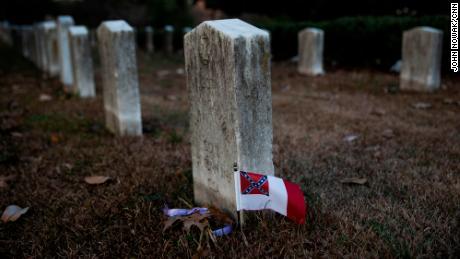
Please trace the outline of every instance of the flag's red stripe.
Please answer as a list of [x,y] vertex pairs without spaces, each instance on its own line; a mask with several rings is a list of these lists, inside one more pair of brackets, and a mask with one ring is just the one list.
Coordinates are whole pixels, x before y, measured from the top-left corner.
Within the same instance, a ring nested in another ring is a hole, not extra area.
[[283,179],[284,183],[286,187],[288,199],[287,210],[287,217],[291,219],[299,224],[304,224],[305,222],[306,209],[304,197],[303,193],[299,186]]

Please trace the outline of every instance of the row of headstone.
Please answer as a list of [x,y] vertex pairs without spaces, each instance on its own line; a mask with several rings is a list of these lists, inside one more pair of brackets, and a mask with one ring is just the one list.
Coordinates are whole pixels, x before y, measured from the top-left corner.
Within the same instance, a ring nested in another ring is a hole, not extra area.
[[23,27],[20,34],[22,39],[22,52],[24,56],[30,59],[49,77],[58,77],[63,85],[66,92],[78,95],[85,98],[95,96],[95,88],[92,59],[90,51],[88,31],[85,26],[74,26],[74,19],[70,16],[60,16],[55,20],[50,20],[34,24],[32,27]]
[[[171,25],[166,25],[163,30],[164,30],[164,48],[166,53],[169,54],[173,54],[174,50],[174,44],[173,46],[175,28]],[[146,26],[144,29],[146,38],[144,39],[146,40],[145,44],[147,53],[153,53],[155,48],[154,45],[154,30],[152,26]],[[184,35],[185,34],[191,31],[191,27],[184,27],[182,31]]]
[[[75,26],[73,18],[69,16],[60,16],[54,21],[46,21],[37,23],[30,27],[22,27],[20,33],[22,40],[22,52],[24,56],[30,59],[49,77],[58,76],[66,92],[77,94],[81,97],[95,97],[95,90],[93,64],[91,53],[91,45],[98,45],[102,69],[103,96],[106,124],[108,129],[117,135],[124,135],[137,136],[142,134],[141,112],[136,59],[135,30],[124,21],[111,21],[103,22],[96,31],[91,32],[84,26]],[[168,52],[172,53],[172,40],[174,28],[168,25],[165,29],[166,35],[165,40],[169,48]],[[146,29],[147,33],[152,32],[147,38],[149,51],[153,51],[153,29]],[[188,29],[183,32],[188,32],[192,29]]]
[[[192,157],[195,200],[199,203],[213,205],[235,214],[236,210],[233,173],[235,166],[240,170],[260,172],[273,175],[274,169],[272,158],[272,117],[270,43],[269,33],[237,19],[204,22],[184,36],[184,47],[187,82],[191,103],[190,123],[191,127]],[[107,128],[118,135],[142,135],[141,112],[135,48],[135,39],[134,30],[124,21],[106,21],[101,24],[97,31],[98,44],[102,68],[103,96],[106,124]],[[89,85],[88,81],[92,81],[92,65],[90,61],[88,31],[84,26],[74,26],[71,17],[61,17],[55,21],[48,21],[23,30],[24,37],[35,42],[31,49],[25,52],[43,69],[49,69],[50,60],[56,60],[47,55],[51,54],[59,56],[57,63],[63,84],[71,82],[77,85]],[[30,46],[24,42],[26,49]]]
[[4,22],[0,22],[0,41],[1,41],[9,45],[12,45],[13,41],[11,33],[11,25],[6,21],[2,21]]
[[[400,90],[425,91],[433,91],[439,89],[441,84],[441,69],[442,41],[443,31],[429,27],[417,27],[403,33],[402,54],[402,66],[400,74]],[[304,75],[315,76],[324,74],[323,62],[324,40],[324,31],[317,28],[306,28],[298,33],[298,53],[299,57],[298,66],[298,72]]]
[[[204,22],[184,36],[184,47],[186,74],[191,106],[190,119],[193,176],[195,201],[202,204],[212,205],[232,213],[236,213],[236,205],[233,173],[234,169],[257,172],[273,175],[274,171],[272,156],[272,106],[271,87],[270,38],[269,33],[237,19]],[[103,95],[105,115],[107,128],[118,135],[142,135],[142,128],[140,100],[135,48],[135,37],[133,28],[123,21],[106,21],[101,24],[97,31],[98,44],[102,68]],[[88,30],[81,26],[72,27],[73,21],[68,17],[59,17],[57,26],[59,53],[59,70],[62,74],[66,54],[71,61],[72,81],[87,84],[90,65]],[[411,79],[423,69],[409,62],[431,61],[423,65],[424,71],[432,71],[431,59],[438,54],[440,47],[439,32],[425,29],[416,29],[405,34],[403,52],[404,66],[412,66]],[[42,53],[50,49],[47,42],[53,42],[44,31],[53,26],[41,24],[29,34],[37,42],[46,39],[41,43],[35,45],[40,61]],[[302,42],[308,47],[322,45],[325,34],[317,30],[307,30],[302,33]],[[318,62],[319,55],[314,55],[304,62],[305,71],[322,72],[322,66],[310,65]],[[419,50],[424,50],[429,59],[420,54]],[[68,54],[62,49],[67,46]],[[42,64],[50,64],[47,60]]]

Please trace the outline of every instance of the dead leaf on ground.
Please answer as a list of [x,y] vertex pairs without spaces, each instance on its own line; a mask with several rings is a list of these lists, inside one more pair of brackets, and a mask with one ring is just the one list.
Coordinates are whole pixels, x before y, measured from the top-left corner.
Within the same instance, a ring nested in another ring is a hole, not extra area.
[[39,101],[44,102],[51,101],[52,99],[52,97],[50,95],[46,94],[41,94],[39,97]]
[[367,183],[367,179],[365,178],[344,178],[346,179],[342,179],[340,182],[344,184],[352,184],[363,185]]
[[201,230],[199,231],[203,231],[206,226],[209,226],[209,222],[207,220],[210,215],[209,213],[202,214],[196,213],[193,214],[184,218],[183,223],[184,224],[183,228],[188,232],[189,232],[191,227],[195,225],[196,226]]
[[50,139],[51,143],[56,144],[60,142],[60,138],[59,138],[58,134],[53,133],[50,135]]
[[14,176],[10,175],[12,176],[0,176],[0,188],[6,188],[8,186],[7,181],[13,180],[16,177]]
[[163,232],[172,226],[176,221],[180,220],[180,217],[171,217],[167,219],[164,223],[164,225]]
[[92,185],[102,184],[106,182],[111,178],[107,176],[89,176],[84,178],[85,182]]
[[416,109],[428,109],[432,107],[432,104],[430,103],[422,102],[418,102],[413,104],[412,103],[412,107]]
[[173,217],[169,218],[165,221],[163,231],[164,231],[172,227],[175,222],[179,221],[183,223],[183,229],[189,232],[191,227],[194,226],[198,227],[202,232],[207,226],[208,228],[209,224],[208,219],[211,215],[210,213],[206,213],[202,214],[198,213],[195,213],[188,216],[183,216]]
[[2,215],[1,220],[5,223],[9,221],[13,222],[17,220],[20,216],[26,213],[29,209],[29,207],[23,208],[20,207],[16,205],[9,205],[5,210]]

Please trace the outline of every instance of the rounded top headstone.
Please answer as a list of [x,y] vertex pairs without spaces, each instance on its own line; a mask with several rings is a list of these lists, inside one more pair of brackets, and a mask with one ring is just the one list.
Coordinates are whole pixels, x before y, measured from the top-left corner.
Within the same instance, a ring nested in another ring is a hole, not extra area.
[[69,28],[69,33],[72,35],[87,35],[88,33],[88,28],[87,30],[86,26],[73,26]]
[[103,22],[100,26],[101,28],[105,28],[110,31],[113,32],[120,32],[125,31],[132,32],[133,30],[133,29],[126,21],[122,20],[113,20],[111,21],[107,21]]
[[196,28],[192,32],[192,33],[203,26],[207,26],[222,33],[230,38],[235,39],[241,37],[247,37],[260,36],[269,37],[269,33],[239,19],[223,19],[225,20],[220,20],[206,21],[202,23]]
[[174,31],[174,27],[171,25],[166,25],[164,28],[165,31],[169,32],[173,32]]
[[63,24],[73,24],[74,22],[74,18],[73,20],[72,16],[66,15],[62,15],[57,17],[57,22]]
[[413,28],[407,31],[413,32],[411,31],[420,31],[433,33],[442,34],[443,32],[443,31],[436,28],[431,27],[427,26],[420,26]]
[[309,27],[307,28],[306,28],[301,31],[300,32],[300,33],[304,33],[306,32],[310,33],[321,34],[325,32],[321,29],[319,28]]

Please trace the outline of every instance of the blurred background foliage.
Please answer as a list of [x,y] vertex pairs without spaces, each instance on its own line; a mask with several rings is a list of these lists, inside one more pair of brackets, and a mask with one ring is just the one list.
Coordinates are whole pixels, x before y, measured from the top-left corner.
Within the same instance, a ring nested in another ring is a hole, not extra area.
[[367,66],[387,68],[400,59],[402,32],[416,26],[431,26],[445,31],[443,64],[447,64],[448,60],[449,1],[405,0],[356,0],[352,1],[334,0],[285,0],[281,1],[267,0],[101,0],[16,0],[0,3],[0,20],[8,20],[12,23],[21,24],[28,24],[62,14],[71,14],[77,22],[95,28],[101,21],[111,19],[124,19],[134,26],[138,27],[138,40],[142,47],[144,38],[142,26],[151,25],[155,28],[155,44],[161,48],[162,42],[162,28],[169,23],[176,28],[174,45],[181,50],[183,30],[185,26],[194,26],[200,22],[196,15],[197,7],[204,8],[201,20],[214,18],[237,17],[270,31],[272,36],[272,51],[275,60],[284,60],[295,56],[297,52],[297,32],[307,27],[317,27],[325,30],[325,61],[327,66]]

